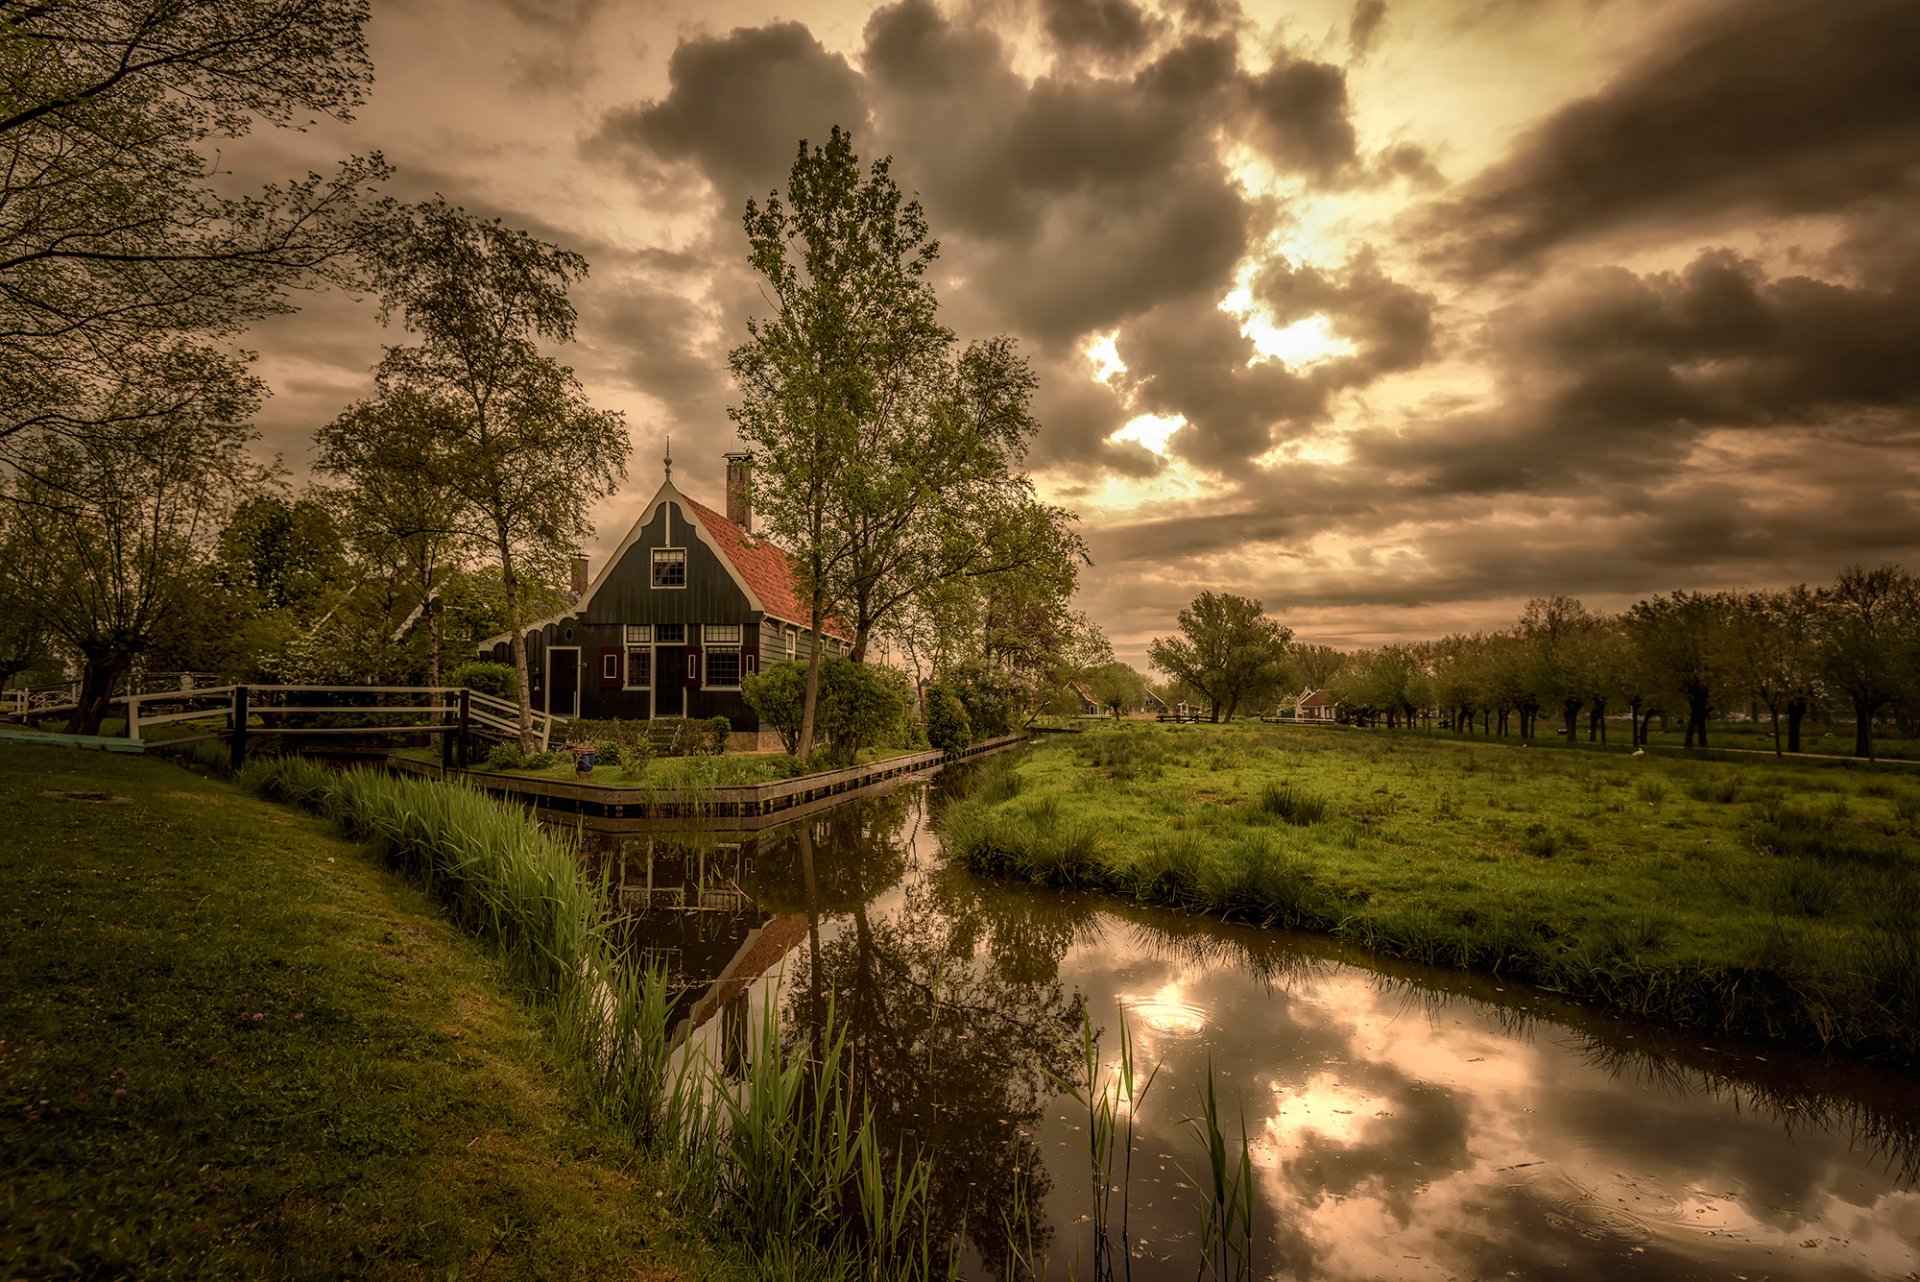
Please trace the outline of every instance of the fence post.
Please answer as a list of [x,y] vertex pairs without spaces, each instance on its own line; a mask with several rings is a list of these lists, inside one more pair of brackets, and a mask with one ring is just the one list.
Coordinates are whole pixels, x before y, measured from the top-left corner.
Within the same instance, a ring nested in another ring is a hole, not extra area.
[[231,732],[229,738],[231,769],[237,772],[244,764],[247,734],[248,706],[248,687],[238,684],[234,689],[231,714]]
[[449,769],[453,764],[454,748],[453,740],[455,731],[454,722],[455,706],[444,692],[435,696],[440,708],[439,714],[435,719],[440,728],[441,764],[443,770]]
[[464,687],[459,690],[458,701],[458,754],[457,763],[460,769],[464,770],[468,768],[469,762],[470,704],[469,700],[470,692]]
[[127,738],[132,741],[139,741],[141,737],[139,725],[139,700],[137,695],[130,694],[127,699]]

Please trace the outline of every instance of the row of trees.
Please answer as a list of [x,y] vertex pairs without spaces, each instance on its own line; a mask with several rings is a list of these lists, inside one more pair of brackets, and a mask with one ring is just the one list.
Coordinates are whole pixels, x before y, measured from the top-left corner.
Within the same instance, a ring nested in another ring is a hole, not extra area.
[[1857,756],[1872,756],[1874,719],[1890,712],[1910,725],[1920,713],[1920,581],[1899,566],[1847,569],[1832,585],[1743,592],[1676,592],[1644,599],[1619,615],[1598,614],[1566,595],[1534,599],[1512,629],[1374,649],[1346,656],[1339,670],[1323,682],[1340,701],[1344,717],[1392,724],[1439,716],[1462,731],[1479,722],[1485,730],[1534,736],[1543,712],[1570,739],[1585,725],[1588,738],[1605,741],[1608,716],[1626,713],[1634,742],[1644,742],[1649,717],[1673,717],[1684,722],[1686,746],[1707,746],[1710,720],[1719,712],[1757,710],[1771,722],[1776,751],[1799,752],[1803,722],[1814,709],[1829,705],[1852,713]]

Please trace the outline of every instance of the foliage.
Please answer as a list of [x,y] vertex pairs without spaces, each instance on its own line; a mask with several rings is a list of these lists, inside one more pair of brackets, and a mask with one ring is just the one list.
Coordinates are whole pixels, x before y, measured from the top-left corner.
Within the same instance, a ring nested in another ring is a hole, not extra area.
[[1257,701],[1278,696],[1285,677],[1285,657],[1291,631],[1266,616],[1259,601],[1224,593],[1202,592],[1179,616],[1180,636],[1154,639],[1148,648],[1152,666],[1201,692],[1209,701],[1211,720],[1230,719],[1243,701]]
[[985,666],[969,665],[951,670],[945,674],[944,683],[963,706],[968,725],[975,739],[987,739],[1011,733],[1020,709],[1019,691],[1008,680]]
[[[233,375],[184,392],[174,411],[143,410],[144,431],[139,437],[38,435],[19,446],[13,498],[20,504],[14,519],[15,547],[27,557],[19,572],[44,588],[33,605],[46,631],[82,656],[80,703],[69,723],[70,732],[96,734],[116,685],[203,581],[200,568],[211,550],[218,522],[239,499],[264,484],[264,477],[245,455],[252,433],[246,424],[262,391],[255,379],[225,370]],[[124,384],[120,390],[128,400],[143,400],[145,391]]]
[[1129,664],[1115,660],[1097,666],[1087,673],[1084,684],[1100,707],[1109,711],[1116,717],[1146,702],[1147,688],[1144,677]]
[[366,188],[388,174],[380,157],[348,159],[329,178],[314,174],[243,197],[219,190],[217,148],[258,121],[298,128],[317,118],[349,119],[370,83],[363,0],[233,0],[218,5],[131,0],[124,3],[12,4],[0,26],[0,457],[11,461],[45,434],[134,446],[150,437],[168,438],[184,404],[245,376],[229,341],[253,319],[292,310],[292,291],[323,281],[348,281]]
[[503,700],[514,699],[517,686],[517,675],[510,665],[487,661],[474,660],[463,663],[448,673],[446,679],[449,686],[464,687]]
[[742,698],[757,715],[763,727],[774,729],[778,733],[786,752],[798,755],[799,735],[803,719],[807,679],[805,665],[789,660],[766,665],[757,672],[747,673],[742,680]]
[[1835,585],[1820,594],[1824,625],[1816,648],[1819,670],[1835,690],[1852,704],[1856,720],[1856,756],[1873,756],[1872,718],[1881,707],[1901,696],[1920,692],[1920,583],[1899,567],[1886,566],[1871,571],[1855,566],[1843,572]]
[[337,434],[347,436],[351,425],[429,422],[432,428],[412,435],[427,450],[418,463],[420,483],[438,487],[454,500],[459,533],[490,550],[499,568],[518,688],[520,734],[524,748],[533,740],[523,609],[522,573],[551,573],[589,529],[585,515],[592,502],[611,493],[622,476],[629,443],[621,415],[592,408],[572,370],[542,353],[539,342],[571,342],[576,314],[567,288],[587,273],[586,260],[498,222],[482,220],[437,198],[404,209],[389,209],[374,227],[366,266],[380,291],[383,320],[398,314],[419,345],[389,347],[376,370],[376,398],[349,411]]
[[940,751],[950,753],[963,749],[973,741],[973,731],[966,707],[957,695],[943,683],[928,687],[925,698],[926,733],[929,744]]

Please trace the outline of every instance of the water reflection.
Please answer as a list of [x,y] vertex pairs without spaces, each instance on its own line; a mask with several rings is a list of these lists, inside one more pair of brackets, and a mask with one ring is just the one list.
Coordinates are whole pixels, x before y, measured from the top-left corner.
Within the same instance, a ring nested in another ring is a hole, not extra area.
[[680,1029],[737,1058],[758,1003],[780,1002],[790,1037],[815,1036],[830,1001],[846,1025],[853,1068],[890,1142],[933,1152],[940,1228],[966,1234],[970,1275],[1000,1277],[1009,1250],[1001,1214],[1019,1186],[1038,1209],[1053,1278],[1093,1259],[1083,1116],[1052,1084],[1076,1068],[1082,1011],[1110,1034],[1123,1009],[1157,1084],[1139,1107],[1131,1198],[1133,1278],[1190,1278],[1195,1265],[1196,1202],[1178,1174],[1198,1156],[1185,1119],[1211,1061],[1231,1122],[1243,1108],[1255,1171],[1259,1276],[1313,1278],[1538,1276],[1908,1278],[1920,1270],[1920,1111],[1912,1079],[1595,1015],[1482,978],[1387,964],[1358,965],[1330,942],[978,882],[941,863],[917,786],[742,840],[586,835],[626,905],[629,949],[666,958],[680,986]]

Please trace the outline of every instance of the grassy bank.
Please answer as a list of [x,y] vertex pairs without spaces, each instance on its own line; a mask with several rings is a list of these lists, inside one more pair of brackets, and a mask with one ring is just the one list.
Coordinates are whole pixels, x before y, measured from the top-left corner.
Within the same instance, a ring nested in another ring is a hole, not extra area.
[[743,1276],[666,1207],[664,1167],[638,1160],[624,1128],[594,1118],[562,1072],[542,1015],[523,1004],[513,971],[454,927],[428,898],[317,822],[152,759],[0,744],[0,803],[8,817],[0,919],[0,1277],[606,1277]]
[[1262,923],[1328,931],[1389,955],[1501,973],[1568,994],[1696,1027],[1813,1041],[1864,1056],[1920,1063],[1920,783],[1903,775],[1751,758],[1702,762],[1653,753],[1641,758],[1363,734],[1318,734],[1291,727],[1130,725],[1042,743],[1015,761],[986,768],[975,793],[941,818],[948,850],[976,870],[1052,885],[1091,886],[1130,897]]
[[[573,782],[612,788],[649,790],[668,793],[725,786],[764,784],[798,777],[807,768],[795,758],[784,753],[744,753],[703,756],[653,758],[636,769],[601,763],[585,779],[578,776],[569,757],[532,769],[493,770],[477,760],[472,769],[514,777]],[[885,748],[864,750],[857,756],[857,764],[868,764],[924,750],[916,748]],[[398,754],[437,764],[440,759],[437,749],[407,749]],[[821,763],[818,770],[834,769]]]

